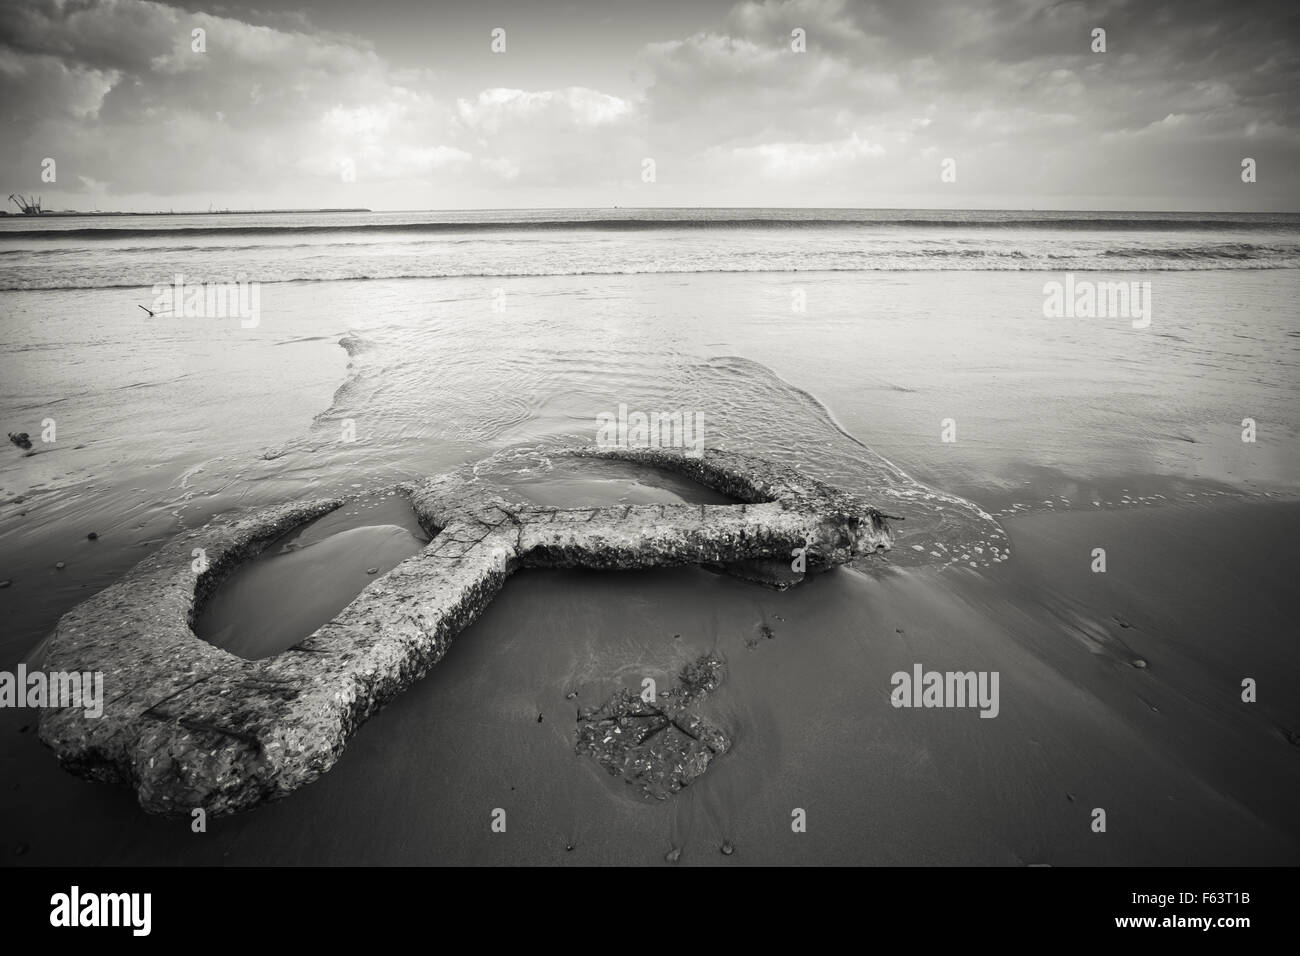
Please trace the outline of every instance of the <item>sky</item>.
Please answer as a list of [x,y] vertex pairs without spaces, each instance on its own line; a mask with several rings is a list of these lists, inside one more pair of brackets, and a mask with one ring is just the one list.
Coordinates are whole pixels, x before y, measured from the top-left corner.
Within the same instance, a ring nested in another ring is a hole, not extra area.
[[[411,209],[716,206],[1300,211],[1300,2],[963,0],[511,0],[273,0],[167,3],[144,0],[0,0],[0,188],[43,197],[45,209],[164,210],[351,207]],[[1255,182],[1243,182],[1242,162],[1254,159]]]

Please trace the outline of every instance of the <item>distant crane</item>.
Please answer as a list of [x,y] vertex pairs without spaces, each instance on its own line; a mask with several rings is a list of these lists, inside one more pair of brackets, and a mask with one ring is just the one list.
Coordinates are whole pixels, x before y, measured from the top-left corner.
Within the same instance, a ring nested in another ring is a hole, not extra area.
[[42,211],[39,196],[33,200],[24,197],[20,194],[10,194],[8,198],[18,206],[24,215],[41,215]]

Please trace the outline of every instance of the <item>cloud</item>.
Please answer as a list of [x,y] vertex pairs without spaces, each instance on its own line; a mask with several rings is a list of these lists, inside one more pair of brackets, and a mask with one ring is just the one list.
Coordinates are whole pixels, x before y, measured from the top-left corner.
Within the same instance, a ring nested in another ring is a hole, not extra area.
[[[98,3],[54,4],[3,14],[0,89],[6,102],[21,104],[24,132],[0,153],[6,165],[29,166],[35,154],[57,156],[61,174],[105,183],[111,192],[166,196],[185,193],[270,193],[302,186],[303,173],[338,183],[337,158],[355,155],[373,175],[415,175],[441,166],[460,152],[428,138],[436,132],[436,101],[413,91],[362,41],[280,30],[138,0],[106,0]],[[205,31],[197,50],[194,29]]]
[[522,122],[591,127],[620,122],[630,118],[634,109],[630,103],[618,97],[581,87],[571,87],[563,90],[532,92],[517,89],[495,88],[484,90],[473,100],[459,99],[457,105],[458,116],[472,131],[482,134],[495,134],[507,126],[517,126]]
[[184,11],[147,0],[101,0],[74,4],[54,3],[0,11],[0,95],[9,109],[10,135],[0,147],[0,162],[28,187],[44,156],[58,158],[61,184],[94,181],[114,195],[168,197],[249,197],[255,202],[284,205],[286,198],[339,205],[400,203],[461,189],[497,189],[502,182],[558,187],[575,174],[590,182],[617,182],[638,159],[635,102],[583,86],[536,90],[493,87],[454,100],[441,92],[446,85],[431,71],[394,69],[362,38],[246,23],[232,18]]
[[755,146],[734,148],[723,153],[722,159],[731,158],[744,172],[756,172],[764,177],[799,180],[815,177],[823,177],[851,169],[863,160],[881,156],[886,152],[882,146],[871,143],[855,134],[840,141],[817,143],[765,143]]
[[[74,205],[82,183],[95,183],[97,202],[198,200],[191,205],[462,205],[747,202],[945,205],[1021,196],[1019,203],[1041,205],[1083,194],[1126,197],[1136,205],[1172,191],[1236,202],[1242,193],[1228,189],[1241,155],[1253,155],[1269,173],[1251,193],[1251,201],[1295,203],[1294,168],[1300,164],[1300,61],[1287,43],[1298,23],[1294,5],[1246,1],[1225,11],[1211,0],[1187,0],[1174,18],[1164,6],[1107,0],[1059,3],[1040,0],[917,3],[913,0],[741,0],[710,25],[642,43],[631,87],[615,94],[582,82],[583,64],[570,64],[568,84],[532,83],[525,61],[493,60],[473,77],[397,67],[368,38],[315,29],[303,15],[215,15],[143,0],[41,0],[0,6],[0,97],[7,126],[0,161],[12,188],[38,189],[41,159],[57,158],[61,202]],[[958,159],[959,182],[941,185],[938,162]],[[641,162],[649,156],[658,164],[657,183],[640,181]],[[1107,53],[1091,52],[1091,29],[1107,29]],[[195,29],[204,31],[202,52],[195,51]]]
[[[888,205],[895,196],[939,206],[1025,192],[1024,205],[1081,195],[1127,195],[1130,204],[1169,196],[1173,185],[1198,206],[1209,195],[1240,203],[1240,192],[1229,193],[1246,129],[1278,170],[1294,158],[1299,61],[1279,31],[1284,23],[1299,26],[1293,5],[1259,3],[1237,12],[1190,0],[1191,16],[1170,17],[1165,8],[1119,1],[1055,3],[1044,0],[996,0],[989,4],[892,2],[853,4],[836,0],[745,0],[712,30],[647,46],[643,56],[651,140],[696,144],[707,163],[772,180],[804,184],[811,195],[839,173],[870,168],[872,188],[851,187],[844,200]],[[1188,176],[1169,177],[1169,164],[1179,162],[1175,144],[1188,148],[1216,141],[1214,160],[1184,161]],[[1136,139],[1162,143],[1148,154],[1129,146],[1109,157],[1097,153],[1098,145]],[[938,160],[950,156],[960,161],[959,189],[940,183]],[[1270,197],[1296,204],[1295,184],[1276,179]],[[1108,31],[1108,52],[1091,50],[1091,30],[1099,25]],[[798,26],[806,34],[806,53],[794,50],[789,32]]]
[[639,158],[639,109],[636,103],[586,87],[570,87],[557,90],[532,91],[510,88],[488,88],[472,99],[461,98],[456,105],[457,124],[465,140],[476,144],[483,156],[480,167],[498,179],[525,186],[560,187],[577,182],[612,185],[630,177]]

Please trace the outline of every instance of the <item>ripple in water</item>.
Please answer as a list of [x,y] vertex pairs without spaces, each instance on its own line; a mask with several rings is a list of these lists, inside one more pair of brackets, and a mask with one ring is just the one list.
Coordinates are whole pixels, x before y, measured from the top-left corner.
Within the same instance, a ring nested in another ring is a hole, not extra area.
[[[311,441],[316,466],[323,452],[335,481],[386,480],[438,473],[512,447],[516,451],[493,459],[493,474],[479,479],[503,485],[525,497],[538,491],[538,471],[556,467],[549,455],[562,448],[594,443],[597,415],[626,405],[631,412],[702,414],[706,446],[748,452],[788,465],[865,498],[896,520],[896,546],[886,560],[904,566],[943,564],[984,567],[1008,556],[1008,540],[995,518],[967,500],[924,485],[842,429],[818,399],[787,382],[759,363],[733,355],[704,359],[678,352],[648,331],[628,329],[611,341],[607,329],[584,328],[583,318],[534,316],[513,330],[510,318],[469,328],[426,321],[409,322],[372,332],[364,346],[349,342],[351,377],[319,419]],[[334,439],[339,421],[357,421],[359,442],[341,445]],[[561,500],[573,487],[548,504],[577,507],[581,502]],[[499,466],[513,461],[515,478]],[[605,341],[592,339],[603,330]]]

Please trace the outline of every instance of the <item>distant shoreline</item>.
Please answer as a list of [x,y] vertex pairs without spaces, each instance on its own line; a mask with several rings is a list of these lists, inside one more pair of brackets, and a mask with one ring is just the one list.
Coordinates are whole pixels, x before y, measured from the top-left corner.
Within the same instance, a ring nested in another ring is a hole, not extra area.
[[353,208],[282,209],[183,211],[152,211],[148,212],[102,211],[89,212],[72,210],[56,211],[47,211],[35,214],[12,213],[0,210],[0,215],[17,219],[39,219],[55,217],[63,218],[84,216],[89,217],[144,216],[198,216],[283,214],[370,213],[372,209],[357,207]]

